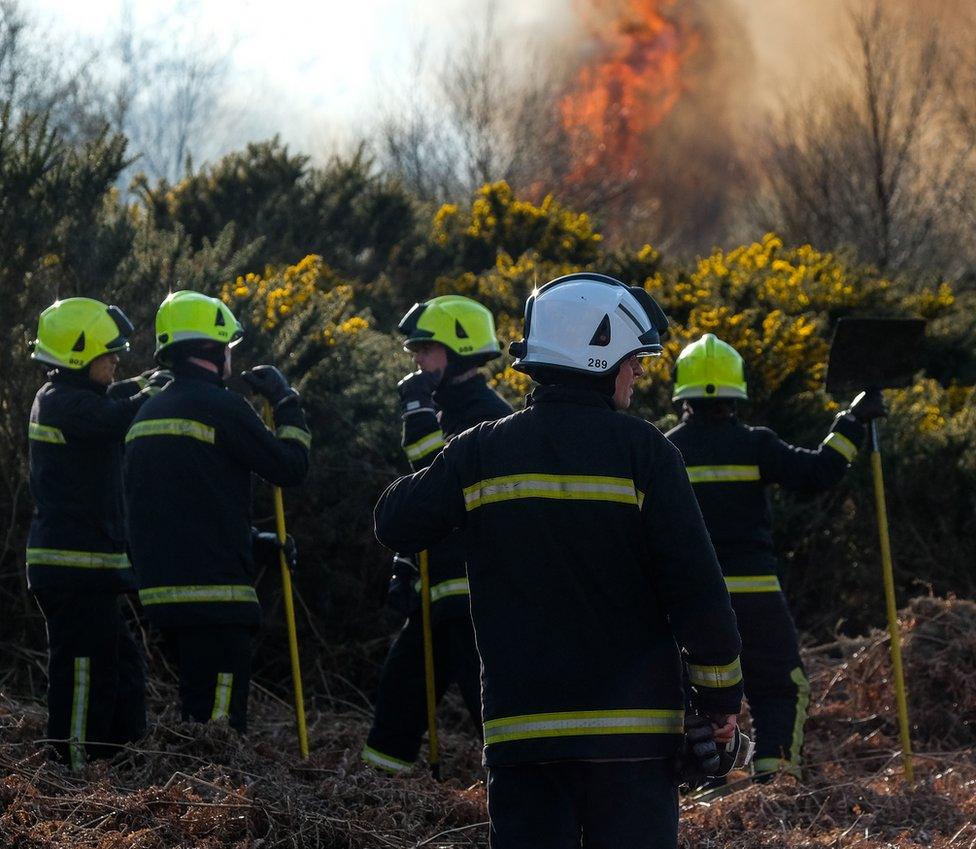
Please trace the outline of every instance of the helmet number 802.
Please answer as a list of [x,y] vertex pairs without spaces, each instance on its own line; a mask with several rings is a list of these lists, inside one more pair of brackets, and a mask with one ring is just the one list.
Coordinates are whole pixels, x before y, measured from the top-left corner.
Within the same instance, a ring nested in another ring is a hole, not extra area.
[[606,360],[592,358],[588,358],[588,366],[592,368],[607,369],[608,367],[608,361]]

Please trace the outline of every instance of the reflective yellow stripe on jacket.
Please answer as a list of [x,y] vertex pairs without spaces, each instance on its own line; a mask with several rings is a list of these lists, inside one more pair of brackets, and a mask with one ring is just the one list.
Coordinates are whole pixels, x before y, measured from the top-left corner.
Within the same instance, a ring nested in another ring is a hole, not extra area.
[[729,593],[779,592],[781,588],[777,575],[732,576],[725,576],[725,581]]
[[128,569],[131,565],[126,553],[91,552],[42,548],[27,548],[26,553],[26,559],[27,565],[41,565],[88,569]]
[[628,504],[640,507],[644,497],[631,479],[615,477],[528,473],[482,480],[463,490],[467,510],[471,511],[485,505],[502,501],[531,498],[569,500],[603,501]]
[[29,422],[28,436],[30,440],[54,444],[66,444],[66,440],[62,431],[56,427],[43,425],[35,422]]
[[852,462],[858,452],[858,447],[841,433],[835,431],[827,435],[822,444],[840,453],[848,463]]
[[484,737],[486,745],[511,741],[553,737],[567,737],[618,734],[682,734],[684,727],[684,710],[635,709],[534,714],[491,720],[484,723]]
[[719,688],[735,686],[742,681],[742,672],[739,657],[728,665],[712,666],[688,664],[689,678],[693,685],[714,688]]
[[420,439],[403,447],[408,459],[412,462],[415,462],[434,452],[441,450],[446,445],[443,433],[440,429],[428,434]]
[[129,430],[125,439],[126,443],[140,437],[159,436],[173,436],[190,437],[209,444],[213,444],[215,440],[215,429],[207,424],[198,421],[187,419],[170,418],[166,419],[150,419],[141,421],[133,425]]
[[163,586],[139,590],[139,598],[143,605],[183,603],[257,602],[258,598],[254,587],[247,585],[189,585],[185,586]]
[[311,436],[309,432],[299,427],[285,425],[277,427],[275,435],[280,439],[297,441],[304,446],[309,451],[311,447]]
[[[469,594],[469,584],[467,578],[458,578],[441,582],[431,586],[430,591],[432,603],[436,602],[442,598]],[[416,592],[420,592],[422,584],[419,578],[414,584],[414,588]]]
[[731,482],[755,482],[761,479],[760,471],[758,465],[703,465],[701,466],[688,466],[687,470],[691,484]]

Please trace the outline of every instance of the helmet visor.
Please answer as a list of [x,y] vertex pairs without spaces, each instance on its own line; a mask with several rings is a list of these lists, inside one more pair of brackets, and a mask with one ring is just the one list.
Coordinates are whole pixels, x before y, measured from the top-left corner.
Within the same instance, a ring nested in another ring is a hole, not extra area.
[[418,322],[428,307],[428,303],[416,303],[398,323],[398,330],[407,337],[404,344],[404,350],[411,350],[411,343],[427,341],[434,336],[434,332],[418,328]]
[[118,306],[112,305],[107,308],[108,314],[115,324],[119,332],[118,336],[106,343],[106,349],[108,352],[129,351],[129,337],[134,331],[134,326],[122,310]]

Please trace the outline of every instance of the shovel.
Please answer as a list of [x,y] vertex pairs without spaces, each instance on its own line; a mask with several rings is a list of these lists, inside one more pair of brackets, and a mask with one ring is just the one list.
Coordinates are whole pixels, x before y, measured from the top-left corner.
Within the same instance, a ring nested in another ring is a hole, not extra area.
[[436,718],[436,699],[431,610],[431,596],[428,552],[425,550],[419,553],[419,568],[421,580],[422,622],[426,692],[426,703],[429,738],[428,740],[429,764],[432,775],[436,780],[440,781],[440,757],[438,732]]
[[[915,356],[924,336],[925,321],[920,319],[843,318],[838,321],[831,345],[826,378],[827,391],[834,394],[848,394],[853,391],[898,388],[908,386],[917,367]],[[877,420],[871,420],[870,427],[871,462],[890,640],[889,644],[894,678],[905,777],[910,783],[914,779],[906,693],[898,626],[878,424]]]

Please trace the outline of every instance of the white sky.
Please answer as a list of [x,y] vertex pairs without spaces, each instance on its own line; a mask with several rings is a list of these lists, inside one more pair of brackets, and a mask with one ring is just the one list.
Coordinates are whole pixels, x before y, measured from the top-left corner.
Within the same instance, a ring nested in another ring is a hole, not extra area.
[[[103,43],[117,30],[125,9],[130,10],[136,30],[173,29],[191,44],[213,43],[218,55],[230,54],[227,101],[231,114],[240,115],[242,141],[267,137],[278,131],[286,141],[308,152],[352,136],[375,115],[378,100],[410,78],[421,44],[425,56],[438,56],[448,39],[458,38],[486,14],[484,0],[241,0],[25,0],[21,0],[31,16],[68,40],[85,39]],[[530,28],[558,8],[570,15],[572,0],[502,0],[505,27]]]

